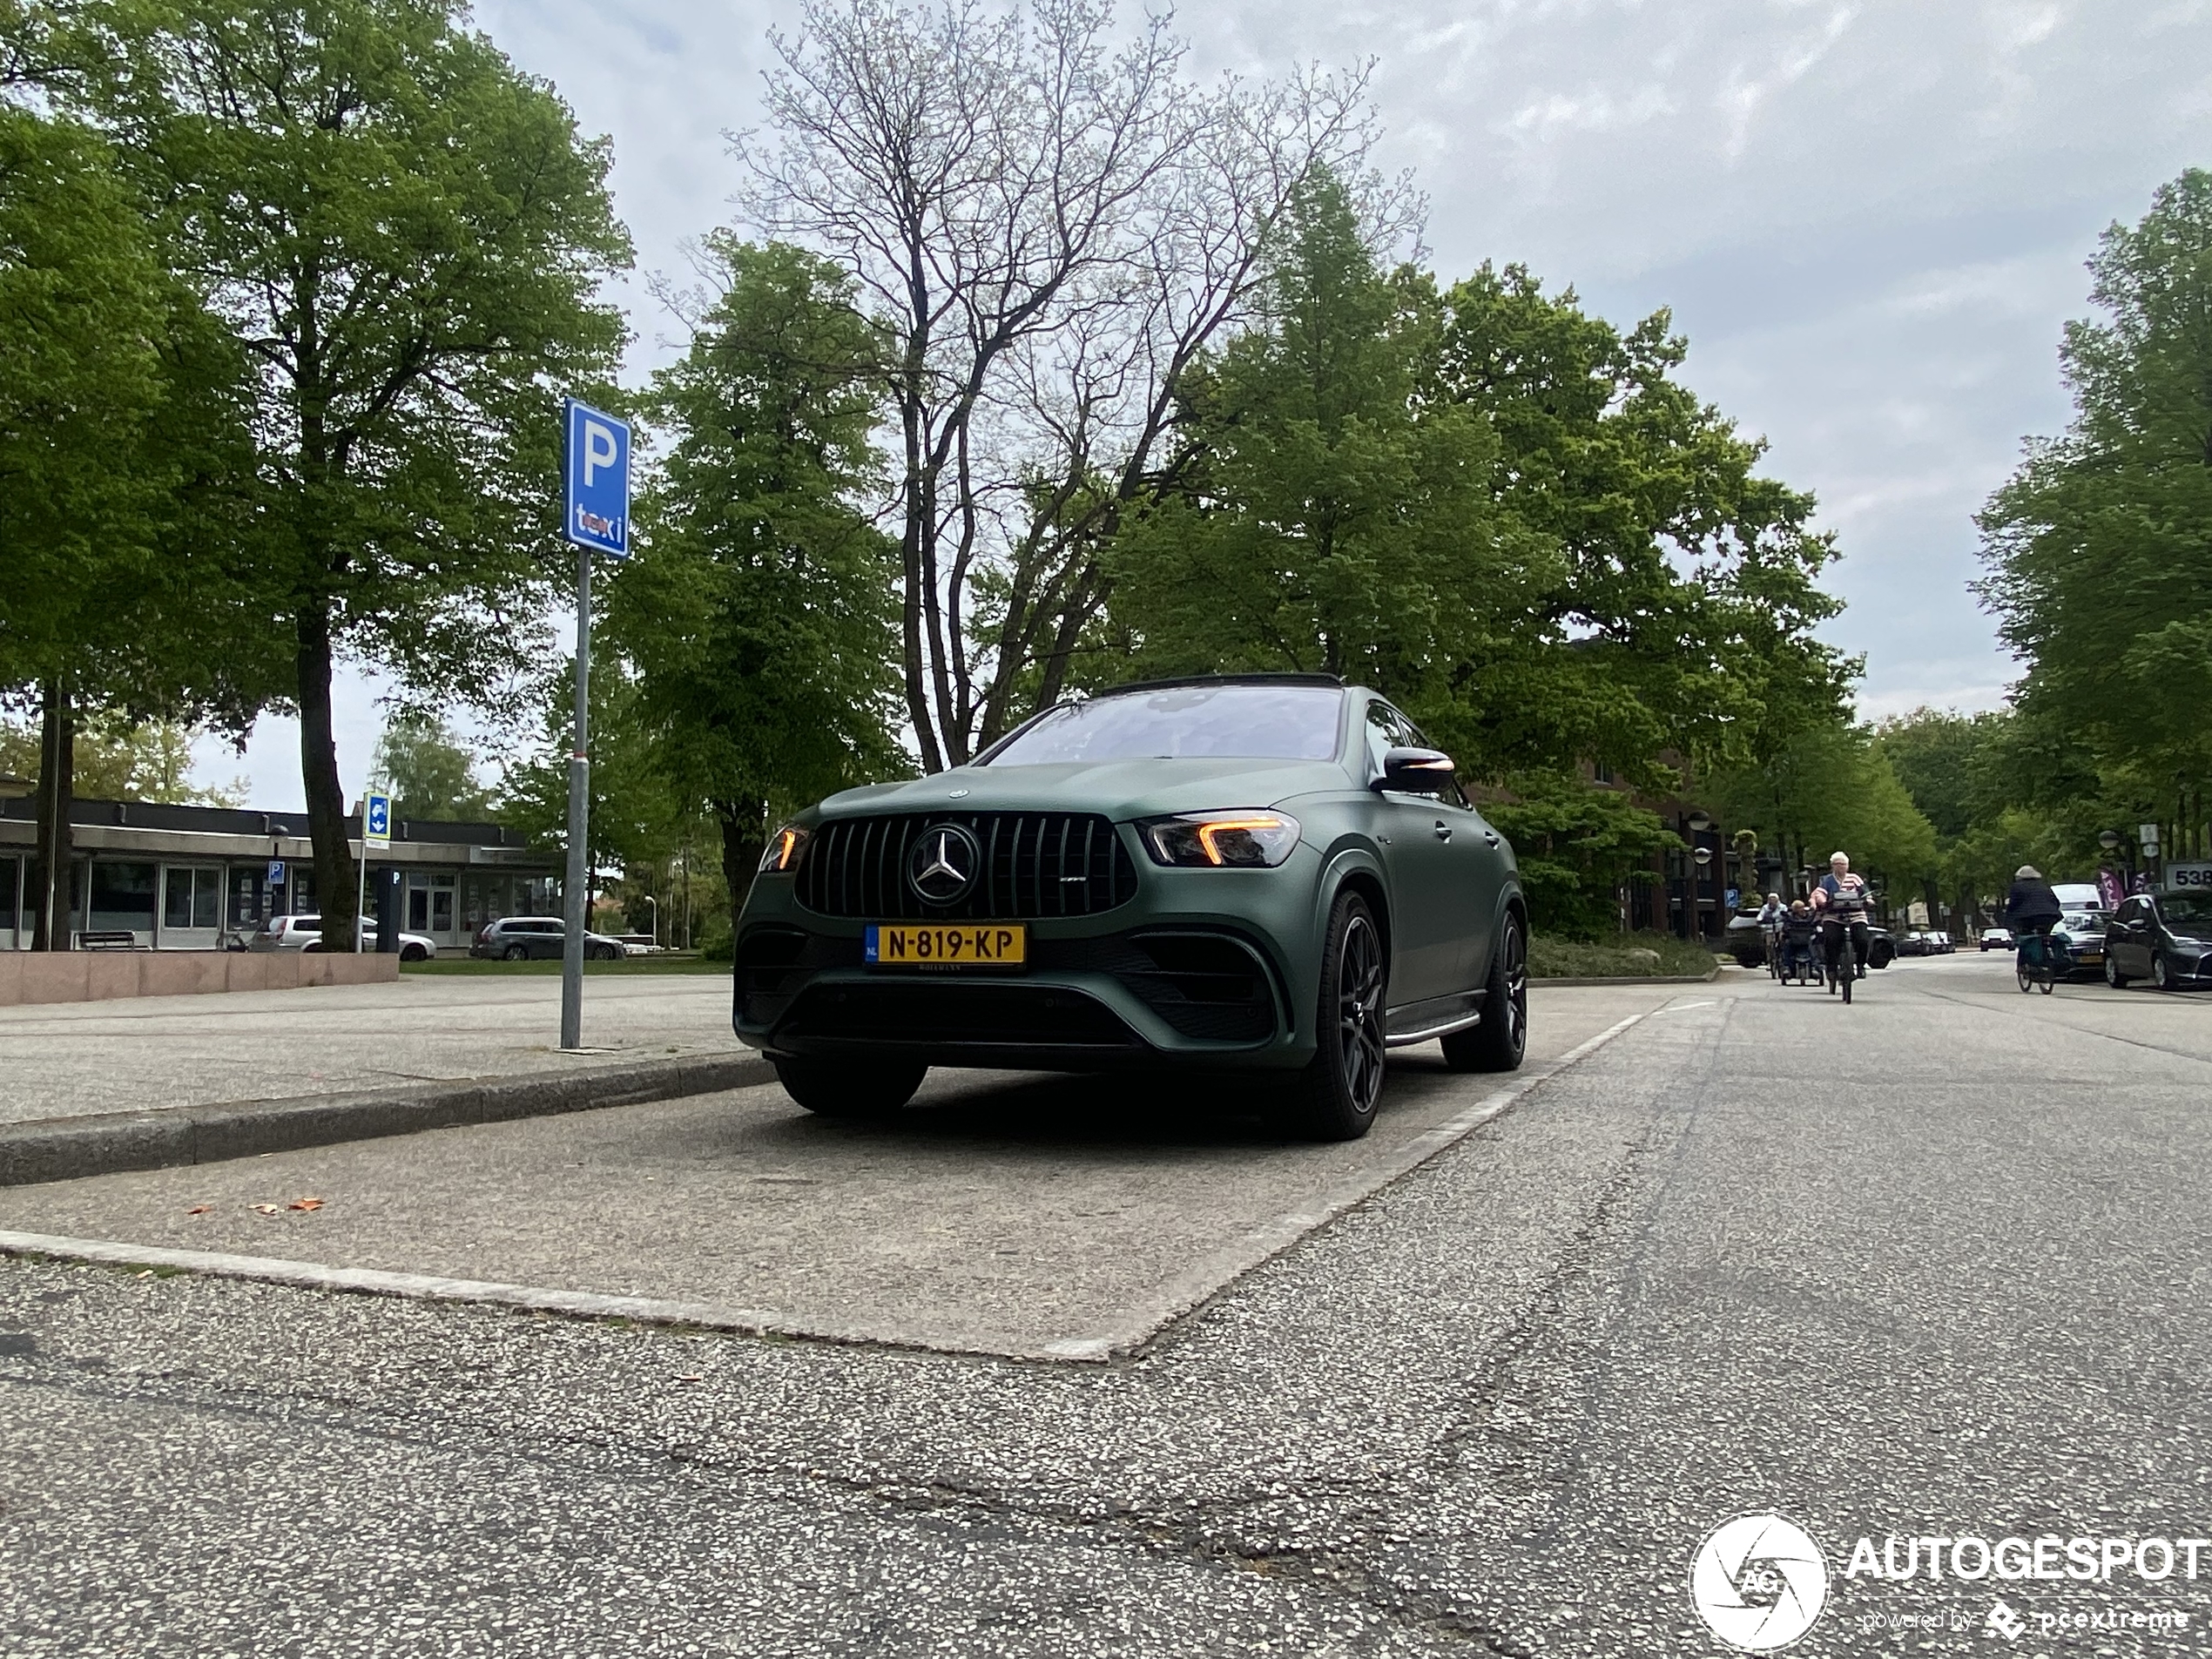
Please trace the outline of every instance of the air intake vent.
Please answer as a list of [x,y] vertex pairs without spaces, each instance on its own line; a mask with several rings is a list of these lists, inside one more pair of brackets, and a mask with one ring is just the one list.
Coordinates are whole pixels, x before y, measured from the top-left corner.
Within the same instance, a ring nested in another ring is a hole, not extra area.
[[[942,919],[1016,920],[1097,914],[1130,901],[1136,894],[1136,867],[1110,821],[1100,815],[1074,813],[939,813],[835,820],[820,826],[797,872],[797,893],[800,905],[819,914],[873,920]],[[981,866],[967,891],[949,904],[927,903],[907,882],[908,857],[927,827],[956,823],[974,835],[981,853]]]

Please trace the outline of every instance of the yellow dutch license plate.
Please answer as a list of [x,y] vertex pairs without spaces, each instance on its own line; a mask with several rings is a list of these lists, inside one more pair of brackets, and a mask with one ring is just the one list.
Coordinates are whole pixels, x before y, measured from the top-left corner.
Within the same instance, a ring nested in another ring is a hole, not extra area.
[[1021,966],[1026,961],[1026,927],[1019,924],[991,923],[870,925],[865,935],[865,961],[869,965],[885,967],[955,968],[976,967],[988,968]]

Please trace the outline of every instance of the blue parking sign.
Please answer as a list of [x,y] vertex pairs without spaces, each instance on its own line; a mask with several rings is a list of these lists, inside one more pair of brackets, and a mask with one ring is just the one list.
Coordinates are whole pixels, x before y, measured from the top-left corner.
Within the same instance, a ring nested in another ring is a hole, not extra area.
[[367,844],[374,846],[389,846],[390,839],[391,801],[388,795],[371,794],[367,797],[365,810],[364,840]]
[[626,422],[572,399],[565,400],[564,535],[570,543],[621,559],[628,556],[630,484],[630,429]]

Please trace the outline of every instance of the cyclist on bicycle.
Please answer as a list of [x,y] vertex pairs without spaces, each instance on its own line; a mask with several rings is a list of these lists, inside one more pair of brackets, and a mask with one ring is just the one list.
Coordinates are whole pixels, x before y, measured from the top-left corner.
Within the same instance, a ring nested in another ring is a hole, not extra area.
[[1830,873],[1823,878],[1811,894],[1811,901],[1820,918],[1825,964],[1831,981],[1839,974],[1842,944],[1847,932],[1854,949],[1856,978],[1865,978],[1870,940],[1867,921],[1870,893],[1865,879],[1851,872],[1848,855],[1840,850],[1831,855]]
[[[2005,925],[2013,932],[2017,947],[2030,934],[2040,935],[2047,943],[2052,928],[2062,920],[2063,910],[2051,886],[2033,866],[2024,865],[2018,869],[2004,905]],[[2025,960],[2035,960],[2036,953],[2032,949]]]

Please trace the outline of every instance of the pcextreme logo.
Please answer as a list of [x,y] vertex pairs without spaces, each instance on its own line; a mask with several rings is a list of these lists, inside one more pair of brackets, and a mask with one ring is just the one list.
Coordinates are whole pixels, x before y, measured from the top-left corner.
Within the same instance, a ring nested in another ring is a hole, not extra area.
[[1690,1597],[1703,1622],[1721,1641],[1743,1652],[1768,1653],[1789,1647],[1812,1628],[1826,1605],[1829,1581],[1825,1558],[1805,1530],[1776,1514],[1761,1512],[1738,1515],[1722,1523],[1708,1535],[1692,1559]]

